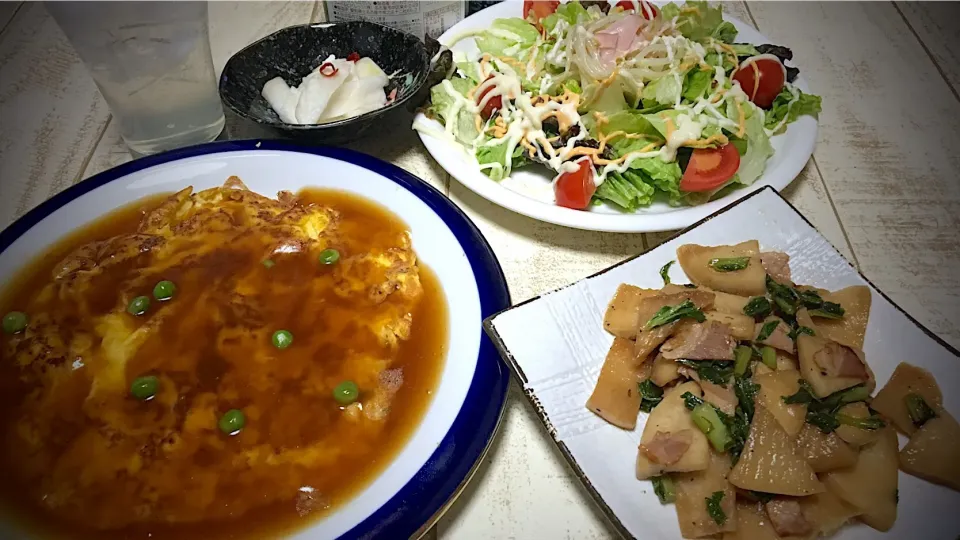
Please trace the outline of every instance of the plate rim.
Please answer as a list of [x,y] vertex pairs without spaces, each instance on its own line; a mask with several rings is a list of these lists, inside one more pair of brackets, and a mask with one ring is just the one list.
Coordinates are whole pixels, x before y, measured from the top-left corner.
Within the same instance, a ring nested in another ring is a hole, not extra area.
[[[623,538],[636,539],[634,535],[630,533],[593,485],[589,478],[564,442],[557,439],[553,431],[552,424],[546,413],[539,405],[539,401],[533,390],[527,388],[528,379],[493,324],[494,319],[504,313],[540,299],[545,296],[567,288],[577,283],[588,280],[606,273],[620,266],[639,258],[656,249],[660,245],[641,251],[641,252],[575,281],[542,293],[507,308],[484,319],[483,324],[484,330],[493,342],[503,361],[509,365],[513,374],[520,380],[522,393],[534,411],[540,423],[563,456],[567,463],[599,509]],[[723,208],[672,235],[661,243],[665,243],[675,240],[754,197],[771,192],[816,233],[822,237],[850,268],[854,272],[921,331],[954,356],[960,358],[960,350],[948,343],[909,314],[861,272],[811,223],[809,219],[775,189],[768,185],[732,202]]]
[[[467,171],[460,167],[447,169],[431,148],[452,144],[418,131],[418,136],[432,158],[459,183],[480,197],[500,207],[536,220],[575,229],[605,232],[636,233],[659,232],[691,227],[690,219],[697,219],[696,223],[726,208],[718,208],[715,212],[705,215],[696,209],[706,205],[685,207],[681,210],[690,212],[690,218],[676,217],[677,211],[653,213],[594,214],[601,219],[583,221],[577,217],[583,211],[559,209],[562,213],[553,215],[558,209],[508,188],[502,196],[488,196],[497,190],[477,189],[477,182],[461,180],[460,175],[475,172],[472,168]],[[785,163],[784,180],[761,184],[756,182],[729,195],[735,197],[731,202],[747,197],[768,187],[781,190],[797,180],[813,155],[819,135],[819,121],[814,118],[810,135],[805,139],[798,140],[792,149],[785,148],[779,151],[790,154],[802,149],[807,156],[805,160]],[[453,35],[462,34],[465,30],[453,31],[459,26],[488,9],[494,9],[512,2],[508,0],[500,4],[490,6],[465,18],[440,36],[441,41]],[[735,16],[723,12],[723,19],[745,27],[762,36],[767,42],[771,41],[757,29]],[[801,75],[796,82],[802,90],[809,91],[806,81]],[[540,205],[549,206],[541,210]],[[497,185],[501,182],[490,181]],[[682,4],[684,0],[675,0]]]
[[[406,538],[419,536],[429,529],[457,497],[472,477],[497,434],[504,412],[510,372],[505,369],[497,350],[481,327],[477,363],[470,385],[459,412],[436,448],[413,476],[389,500],[338,538]],[[0,255],[28,231],[70,202],[89,192],[134,173],[157,166],[199,156],[256,151],[288,152],[314,155],[345,162],[364,168],[397,184],[422,201],[445,223],[462,247],[474,273],[479,296],[482,318],[488,318],[510,306],[510,296],[504,273],[494,252],[480,231],[464,212],[438,190],[423,180],[393,164],[353,150],[328,146],[309,146],[283,141],[252,139],[214,142],[169,151],[136,159],[101,172],[67,188],[34,207],[0,232]],[[296,533],[308,533],[320,520],[299,529]]]

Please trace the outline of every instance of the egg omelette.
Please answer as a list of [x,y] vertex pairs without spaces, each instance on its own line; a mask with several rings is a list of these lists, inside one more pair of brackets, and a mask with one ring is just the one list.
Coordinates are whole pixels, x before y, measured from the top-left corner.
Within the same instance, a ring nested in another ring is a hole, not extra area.
[[189,187],[142,211],[127,229],[78,245],[14,296],[14,306],[30,319],[23,331],[3,336],[3,466],[39,513],[100,537],[111,530],[123,537],[180,538],[192,531],[203,537],[233,522],[237,531],[262,530],[242,520],[249,518],[274,530],[291,524],[272,515],[296,518],[317,515],[347,498],[379,471],[419,420],[435,380],[445,345],[444,301],[428,270],[419,265],[405,226],[388,213],[345,195],[281,192],[275,200],[250,191],[233,176],[221,187],[195,192]]

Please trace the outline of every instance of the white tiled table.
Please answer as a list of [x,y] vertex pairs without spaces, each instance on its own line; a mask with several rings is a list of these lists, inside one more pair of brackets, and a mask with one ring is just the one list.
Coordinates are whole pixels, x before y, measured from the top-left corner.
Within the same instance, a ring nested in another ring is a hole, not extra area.
[[[802,175],[783,192],[865,275],[920,321],[955,346],[960,346],[960,45],[955,36],[960,4],[727,2],[725,9],[779,43],[789,45],[810,87],[824,98],[818,147]],[[130,159],[107,106],[67,41],[39,3],[0,2],[0,225],[6,225],[53,194],[100,171]],[[502,429],[487,458],[465,492],[428,535],[448,538],[607,538],[615,535],[568,469],[514,385],[510,393]],[[350,146],[399,165],[447,193],[478,224],[500,258],[515,302],[587,275],[660,242],[666,234],[613,234],[577,231],[534,221],[488,203],[453,181],[426,153],[413,131],[406,126],[394,126],[384,137],[359,142]],[[235,50],[283,26],[321,20],[323,11],[318,2],[212,2],[209,10],[214,61],[219,70]]]

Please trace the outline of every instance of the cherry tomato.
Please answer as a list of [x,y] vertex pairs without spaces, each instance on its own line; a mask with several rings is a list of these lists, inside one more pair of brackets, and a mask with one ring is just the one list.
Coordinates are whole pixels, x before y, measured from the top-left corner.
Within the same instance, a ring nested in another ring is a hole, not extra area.
[[637,11],[644,19],[653,20],[658,15],[659,11],[655,5],[648,1],[644,0],[621,0],[615,5],[626,11]]
[[743,61],[733,75],[733,79],[739,83],[742,89],[753,103],[762,108],[768,109],[783,88],[786,76],[785,66],[773,55],[760,55],[748,58]]
[[729,143],[716,149],[694,149],[686,169],[680,181],[680,190],[687,192],[696,192],[709,191],[719,187],[736,174],[740,164],[740,155],[733,144]]
[[594,180],[594,172],[591,159],[586,156],[576,162],[579,168],[575,171],[561,173],[557,178],[554,185],[556,205],[574,209],[584,209],[588,207],[596,188]]
[[531,9],[533,12],[533,19],[538,22],[556,11],[561,2],[560,1],[546,0],[524,0],[523,5],[523,14],[524,18],[530,17]]
[[[483,107],[481,111],[481,117],[485,120],[489,119],[495,111],[501,109],[503,106],[501,95],[497,95],[490,98]],[[478,104],[482,103],[485,96],[495,88],[495,85],[490,85],[477,95],[476,100]],[[484,82],[491,80],[494,76],[490,75]]]

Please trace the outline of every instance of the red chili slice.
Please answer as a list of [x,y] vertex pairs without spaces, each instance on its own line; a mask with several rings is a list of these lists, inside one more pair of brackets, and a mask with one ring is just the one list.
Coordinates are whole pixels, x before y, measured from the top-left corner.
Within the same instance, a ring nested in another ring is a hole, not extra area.
[[338,70],[332,63],[328,62],[324,62],[318,69],[321,74],[327,77],[331,77],[335,76],[338,72]]
[[355,62],[359,61],[361,57],[360,56],[357,52],[352,52],[346,58],[348,61]]

